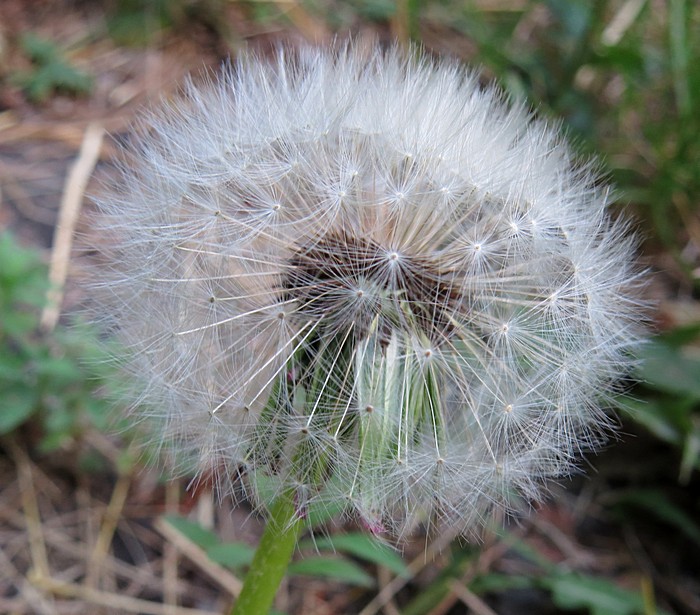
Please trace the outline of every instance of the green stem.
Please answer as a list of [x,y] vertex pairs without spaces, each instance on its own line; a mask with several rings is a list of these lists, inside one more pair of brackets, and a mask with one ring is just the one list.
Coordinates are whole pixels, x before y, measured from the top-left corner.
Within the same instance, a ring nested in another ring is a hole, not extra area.
[[294,492],[290,490],[281,494],[272,506],[265,530],[247,575],[240,595],[230,615],[265,615],[269,612],[279,585],[285,574],[295,548],[302,521],[298,518],[294,501]]

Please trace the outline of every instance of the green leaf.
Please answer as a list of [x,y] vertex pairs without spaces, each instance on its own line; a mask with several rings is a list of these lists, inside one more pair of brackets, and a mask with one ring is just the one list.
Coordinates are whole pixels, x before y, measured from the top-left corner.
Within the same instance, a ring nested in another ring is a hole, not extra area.
[[42,102],[55,90],[61,90],[74,94],[81,94],[89,91],[92,84],[91,78],[84,73],[75,69],[64,59],[56,46],[51,42],[29,33],[22,37],[21,44],[26,54],[35,66],[32,71],[17,72],[13,75],[14,81],[24,88],[29,98],[35,102]]
[[592,14],[592,8],[587,0],[548,0],[547,4],[557,18],[563,28],[565,36],[576,40],[580,39],[584,37],[590,26]]
[[313,502],[309,507],[307,516],[309,525],[311,527],[316,527],[325,523],[334,518],[341,516],[346,507],[346,505],[340,501],[335,501],[333,502]]
[[299,561],[291,563],[288,570],[290,575],[296,575],[311,576],[338,581],[352,585],[369,588],[374,587],[375,583],[374,579],[356,564],[345,559],[319,556],[320,557],[309,557]]
[[115,3],[114,9],[107,17],[107,29],[112,39],[120,45],[129,46],[145,46],[163,29],[169,27],[173,24],[173,14],[177,9],[178,3],[167,0],[121,0]]
[[473,564],[475,555],[474,551],[467,549],[453,549],[447,565],[405,605],[402,609],[402,615],[426,615],[434,611],[451,591],[451,584],[461,578],[469,566]]
[[692,424],[686,435],[683,447],[683,451],[679,476],[679,480],[683,485],[689,482],[693,469],[700,466],[700,417],[694,416],[692,419]]
[[0,434],[4,434],[9,432],[27,420],[33,413],[37,406],[38,400],[36,391],[25,387],[17,386],[3,392],[3,399],[0,408]]
[[621,588],[609,581],[603,579],[571,573],[545,578],[542,583],[552,592],[553,601],[556,605],[564,609],[586,609],[593,615],[631,615],[644,613],[644,603],[641,595]]
[[308,540],[299,545],[300,549],[313,548],[320,550],[328,549],[347,553],[364,560],[387,568],[399,576],[408,576],[409,572],[402,558],[391,548],[369,535],[361,533],[351,533],[316,539],[315,541]]
[[49,431],[41,440],[39,444],[39,451],[43,453],[49,453],[54,451],[65,444],[68,435],[65,433]]
[[19,383],[25,383],[33,378],[32,367],[28,362],[28,357],[23,353],[8,353],[0,353],[0,394],[8,387],[13,386]]
[[642,401],[626,397],[618,399],[619,408],[632,419],[643,426],[658,438],[675,445],[679,445],[683,437],[681,428],[675,418],[679,415],[686,415],[692,411],[693,405],[685,400],[674,403],[669,400],[660,400],[650,399]]
[[379,22],[388,20],[392,18],[396,11],[396,3],[392,0],[356,0],[356,4],[358,12],[362,17],[370,21],[375,21]]
[[48,378],[57,383],[69,383],[77,381],[81,378],[82,374],[79,366],[70,359],[65,357],[58,358],[50,357],[46,357],[36,364],[37,373],[43,377]]
[[687,346],[675,346],[660,339],[651,342],[644,347],[641,354],[643,362],[638,370],[639,377],[658,390],[689,397],[700,402],[700,355],[695,347]]
[[161,518],[187,538],[203,549],[207,550],[215,546],[220,544],[220,540],[216,534],[204,528],[199,525],[184,518],[174,515],[166,515]]
[[536,584],[532,578],[520,575],[514,575],[498,573],[490,573],[477,577],[469,583],[469,589],[473,592],[480,595],[487,593],[498,593],[518,589],[528,589],[533,588]]
[[700,546],[700,526],[680,508],[673,503],[662,491],[654,489],[637,489],[623,494],[618,501],[618,504],[631,505],[642,508],[652,513],[658,518],[679,530],[690,540]]
[[251,562],[255,553],[255,549],[243,543],[236,542],[232,543],[217,544],[206,549],[207,556],[214,562],[228,568],[234,569],[249,565]]
[[64,400],[59,399],[57,400],[48,400],[55,402],[52,404],[47,404],[45,399],[44,408],[46,416],[44,425],[46,430],[51,433],[55,433],[59,434],[63,437],[69,436],[75,426],[76,418],[74,413],[71,408],[67,408],[64,404]]
[[11,338],[16,338],[33,331],[36,327],[38,323],[38,319],[35,314],[27,312],[11,311],[13,312],[5,313],[0,315],[0,321],[2,324],[2,328]]
[[689,3],[685,0],[670,0],[668,11],[670,57],[676,101],[677,106],[682,116],[689,116],[692,112],[692,101],[689,83],[689,77],[688,73],[690,57],[690,52],[687,33],[689,9]]
[[39,37],[31,33],[25,33],[20,40],[20,44],[23,50],[32,61],[38,63],[46,63],[50,62],[57,52],[55,45],[49,41]]

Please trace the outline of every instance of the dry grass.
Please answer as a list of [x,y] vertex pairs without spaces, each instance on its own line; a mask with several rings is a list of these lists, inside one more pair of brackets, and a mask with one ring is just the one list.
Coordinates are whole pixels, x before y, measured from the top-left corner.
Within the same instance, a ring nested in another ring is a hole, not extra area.
[[[154,488],[153,477],[148,475],[139,478],[126,474],[111,479],[83,477],[74,485],[74,478],[54,469],[46,471],[32,460],[20,444],[8,444],[12,459],[0,459],[0,546],[0,612],[9,614],[34,613],[44,615],[83,613],[102,615],[141,613],[145,615],[200,615],[224,612],[241,582],[228,572],[213,565],[199,548],[174,532],[162,521],[156,521],[162,513],[182,513],[175,481],[169,486],[167,498],[162,488]],[[194,505],[206,510],[211,493],[201,494]]]

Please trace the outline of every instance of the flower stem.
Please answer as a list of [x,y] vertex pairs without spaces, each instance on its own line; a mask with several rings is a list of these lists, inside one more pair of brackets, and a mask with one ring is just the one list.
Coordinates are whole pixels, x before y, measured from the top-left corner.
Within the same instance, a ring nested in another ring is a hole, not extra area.
[[293,490],[289,490],[281,494],[272,506],[266,528],[245,579],[241,593],[230,615],[266,615],[269,611],[280,583],[284,576],[294,551],[302,522],[296,513]]

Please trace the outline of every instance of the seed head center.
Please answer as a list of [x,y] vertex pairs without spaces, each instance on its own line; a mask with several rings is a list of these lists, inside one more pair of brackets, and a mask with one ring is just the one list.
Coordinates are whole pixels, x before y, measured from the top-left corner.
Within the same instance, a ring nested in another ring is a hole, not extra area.
[[443,337],[449,321],[448,314],[458,300],[455,276],[431,256],[414,256],[386,247],[371,239],[342,232],[330,232],[312,243],[298,247],[288,261],[287,273],[283,279],[283,299],[296,303],[295,315],[323,320],[334,327],[353,325],[360,336],[366,333],[372,321],[378,317],[384,334],[396,328],[429,334],[431,338]]

